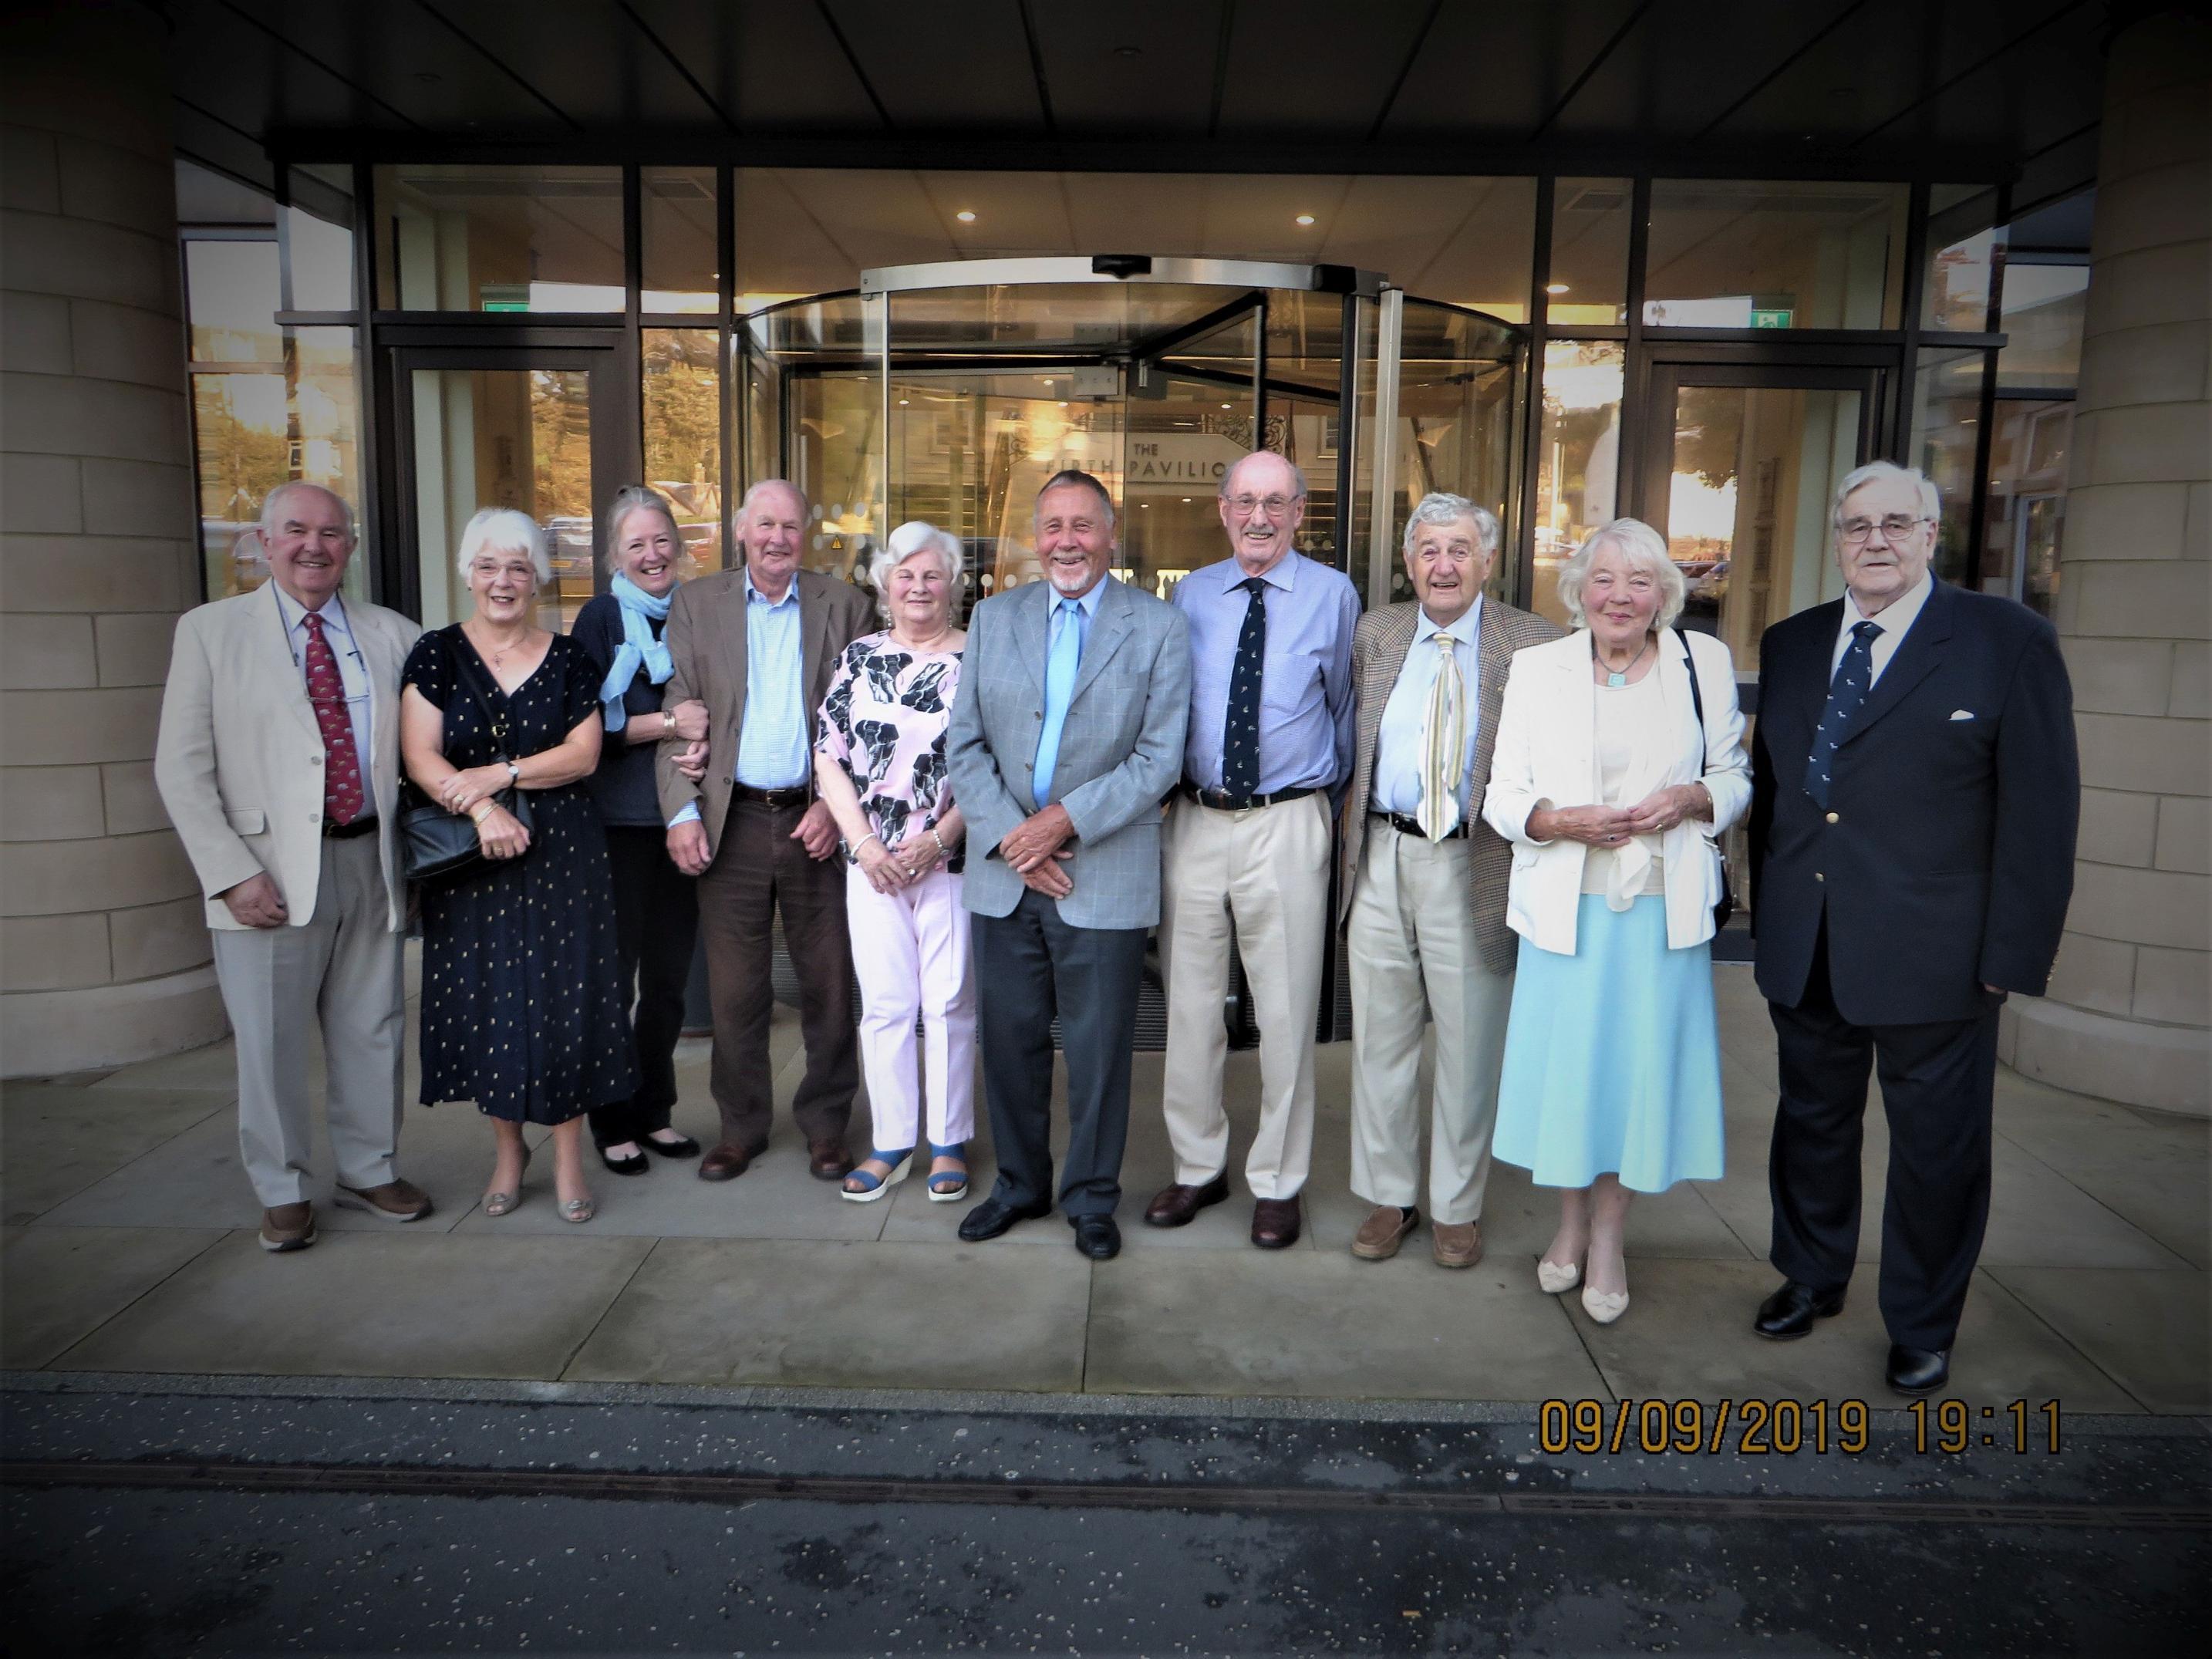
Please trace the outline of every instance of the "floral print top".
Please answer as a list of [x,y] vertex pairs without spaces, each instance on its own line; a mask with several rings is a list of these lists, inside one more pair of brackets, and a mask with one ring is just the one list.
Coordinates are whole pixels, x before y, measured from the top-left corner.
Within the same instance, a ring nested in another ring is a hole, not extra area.
[[[819,714],[817,749],[842,763],[872,827],[887,849],[932,827],[953,805],[946,763],[946,732],[960,673],[960,652],[918,652],[896,642],[887,630],[855,639],[841,654]],[[946,868],[956,874],[964,868],[964,842],[954,845]]]

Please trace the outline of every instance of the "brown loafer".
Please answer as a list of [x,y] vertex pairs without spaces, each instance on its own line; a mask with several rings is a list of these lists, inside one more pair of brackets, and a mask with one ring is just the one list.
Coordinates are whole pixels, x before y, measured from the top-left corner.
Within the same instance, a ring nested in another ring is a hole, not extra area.
[[1143,1217],[1147,1224],[1161,1228],[1180,1227],[1191,1222],[1201,1209],[1224,1201],[1231,1193],[1224,1172],[1198,1186],[1171,1184],[1160,1191],[1152,1200]]
[[1437,1266],[1447,1268],[1460,1269],[1471,1267],[1479,1262],[1483,1254],[1483,1245],[1478,1223],[1457,1224],[1434,1223],[1432,1226],[1432,1256]]
[[1377,1206],[1358,1231],[1350,1246],[1352,1253],[1360,1259],[1374,1261],[1388,1260],[1397,1254],[1405,1238],[1414,1230],[1421,1218],[1417,1209],[1404,1209],[1394,1205]]
[[307,1248],[316,1242],[317,1235],[311,1203],[302,1200],[265,1209],[260,1233],[261,1247],[273,1253],[296,1251]]
[[1252,1244],[1262,1249],[1273,1249],[1286,1248],[1297,1243],[1301,1235],[1302,1219],[1299,1199],[1285,1200],[1261,1199],[1255,1200],[1250,1234]]
[[361,1210],[400,1223],[415,1222],[431,1214],[434,1207],[428,1195],[411,1183],[398,1179],[368,1188],[356,1188],[338,1185],[333,1200],[340,1206]]
[[852,1173],[854,1164],[848,1148],[841,1139],[826,1139],[809,1141],[809,1173],[820,1181],[841,1181]]
[[696,1173],[700,1179],[711,1182],[723,1182],[733,1179],[745,1172],[753,1155],[745,1148],[732,1143],[720,1143],[708,1151],[702,1159]]

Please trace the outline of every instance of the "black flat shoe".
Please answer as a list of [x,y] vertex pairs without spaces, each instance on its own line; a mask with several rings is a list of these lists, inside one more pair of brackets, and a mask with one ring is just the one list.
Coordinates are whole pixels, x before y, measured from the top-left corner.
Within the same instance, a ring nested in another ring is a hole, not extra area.
[[1903,1345],[1892,1345],[1886,1366],[1886,1380],[1890,1389],[1900,1394],[1917,1396],[1936,1392],[1947,1385],[1948,1376],[1948,1351],[1920,1349]]
[[1087,1257],[1097,1261],[1111,1260],[1119,1254],[1122,1241],[1117,1224],[1112,1215],[1086,1214],[1069,1218],[1074,1231],[1076,1249]]
[[686,1159],[698,1156],[701,1149],[699,1142],[691,1137],[680,1135],[674,1141],[664,1142],[648,1135],[642,1139],[640,1144],[653,1153],[672,1159]]
[[603,1147],[599,1150],[599,1154],[606,1169],[612,1173],[621,1176],[634,1176],[647,1172],[650,1168],[650,1161],[642,1152],[621,1158],[611,1158]]
[[1008,1204],[994,1197],[985,1200],[963,1218],[957,1231],[961,1239],[967,1242],[983,1242],[1000,1237],[1020,1221],[1042,1218],[1051,1212],[1048,1202],[1025,1206]]
[[1840,1290],[1823,1294],[1796,1280],[1789,1280],[1761,1303],[1752,1326],[1755,1334],[1768,1340],[1783,1340],[1799,1339],[1810,1332],[1815,1319],[1835,1316],[1844,1307],[1844,1292]]

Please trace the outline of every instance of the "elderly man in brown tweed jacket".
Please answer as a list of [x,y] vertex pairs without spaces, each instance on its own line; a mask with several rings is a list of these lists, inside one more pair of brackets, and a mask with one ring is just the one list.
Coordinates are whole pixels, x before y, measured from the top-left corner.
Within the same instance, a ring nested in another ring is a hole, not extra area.
[[1352,1001],[1352,1190],[1376,1206],[1350,1247],[1363,1260],[1389,1259],[1417,1225],[1421,1124],[1416,1092],[1425,1011],[1436,1026],[1429,1181],[1433,1258],[1440,1267],[1468,1268],[1481,1257],[1480,1224],[1517,944],[1504,921],[1512,850],[1479,815],[1510,658],[1516,650],[1559,636],[1553,624],[1481,593],[1498,556],[1501,529],[1493,514],[1457,495],[1429,494],[1409,515],[1403,556],[1416,600],[1369,611],[1354,633],[1353,668],[1358,702],[1355,767],[1345,808],[1343,902]]

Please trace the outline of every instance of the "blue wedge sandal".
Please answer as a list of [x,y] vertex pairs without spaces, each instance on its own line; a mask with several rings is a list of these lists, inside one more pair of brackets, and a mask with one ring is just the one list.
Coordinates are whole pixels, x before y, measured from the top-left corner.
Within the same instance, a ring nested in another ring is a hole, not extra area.
[[961,1170],[932,1173],[927,1181],[927,1196],[931,1202],[943,1203],[957,1201],[966,1197],[969,1188],[968,1173],[965,1168],[965,1142],[941,1146],[931,1142],[929,1147],[933,1159],[948,1158],[960,1159],[963,1166]]
[[863,1203],[872,1202],[884,1197],[909,1174],[914,1147],[894,1152],[872,1150],[864,1163],[873,1161],[889,1165],[887,1175],[878,1177],[863,1167],[857,1167],[846,1177],[847,1182],[860,1182],[867,1184],[855,1190],[849,1183],[841,1188],[841,1196],[847,1200]]

